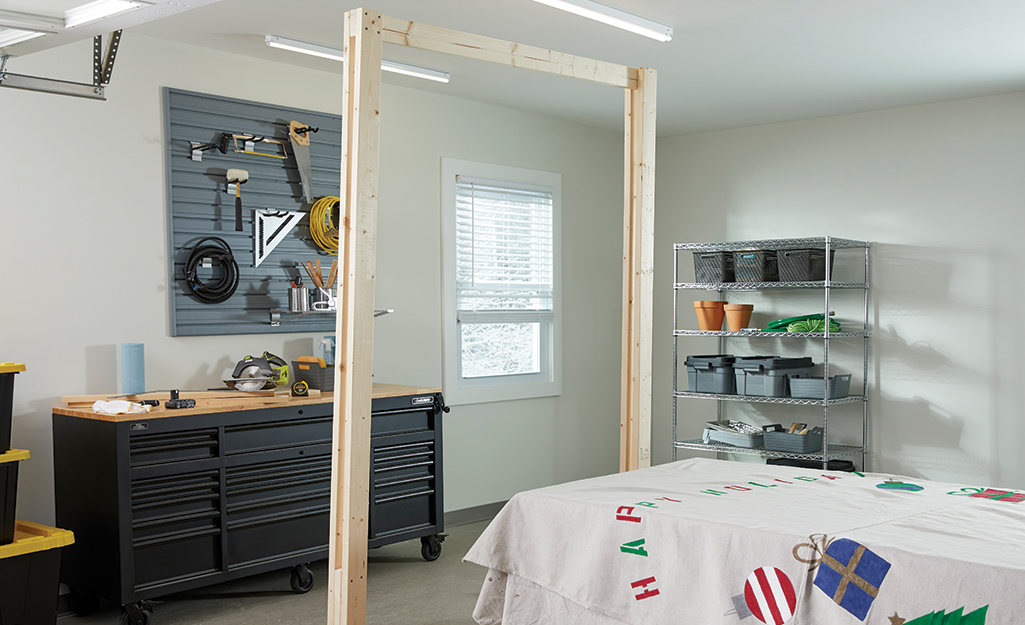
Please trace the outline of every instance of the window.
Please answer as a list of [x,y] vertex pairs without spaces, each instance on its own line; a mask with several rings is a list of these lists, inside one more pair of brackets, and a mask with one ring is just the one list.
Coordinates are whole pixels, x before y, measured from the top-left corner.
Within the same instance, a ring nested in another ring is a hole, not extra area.
[[560,359],[559,248],[561,181],[560,174],[447,159],[442,161],[444,283],[443,296],[444,377],[446,401],[453,404],[472,403],[554,395],[561,393]]

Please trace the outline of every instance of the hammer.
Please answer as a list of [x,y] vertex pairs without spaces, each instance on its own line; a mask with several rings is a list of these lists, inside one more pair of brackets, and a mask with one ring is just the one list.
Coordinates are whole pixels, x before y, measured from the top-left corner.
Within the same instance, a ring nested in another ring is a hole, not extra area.
[[249,171],[241,169],[228,169],[226,175],[228,183],[235,183],[236,187],[235,212],[235,231],[243,231],[242,208],[242,203],[240,191],[241,185],[247,182],[249,178]]

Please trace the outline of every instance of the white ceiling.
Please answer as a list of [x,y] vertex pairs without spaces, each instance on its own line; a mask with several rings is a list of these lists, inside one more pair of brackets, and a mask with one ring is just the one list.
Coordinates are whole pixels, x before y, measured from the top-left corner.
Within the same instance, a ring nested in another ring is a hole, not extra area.
[[[603,0],[606,4],[674,26],[675,36],[670,43],[660,43],[525,0],[379,0],[367,6],[393,16],[623,64],[658,69],[658,131],[662,136],[847,113],[1025,89],[1025,0],[636,0]],[[337,63],[266,47],[263,35],[273,34],[341,48],[343,12],[359,5],[350,0],[220,0],[126,30],[125,38],[134,33],[290,64],[340,71]],[[604,86],[388,45],[384,58],[450,71],[452,82],[444,84],[385,74],[385,81],[559,117],[615,130],[622,129],[623,93]],[[16,0],[0,0],[0,9]]]

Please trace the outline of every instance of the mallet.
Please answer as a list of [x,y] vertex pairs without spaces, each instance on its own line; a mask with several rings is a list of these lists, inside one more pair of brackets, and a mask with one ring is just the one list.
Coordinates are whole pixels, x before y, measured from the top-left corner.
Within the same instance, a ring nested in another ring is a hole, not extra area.
[[234,183],[236,187],[235,212],[235,231],[243,231],[242,204],[240,189],[241,185],[247,182],[249,178],[249,171],[241,169],[228,169],[226,175],[228,183]]

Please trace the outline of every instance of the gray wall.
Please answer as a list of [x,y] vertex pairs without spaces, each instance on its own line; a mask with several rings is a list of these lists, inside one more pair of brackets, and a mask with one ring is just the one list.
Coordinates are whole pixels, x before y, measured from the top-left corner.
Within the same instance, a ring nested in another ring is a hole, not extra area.
[[[1025,224],[1025,116],[1025,93],[1012,94],[663,139],[658,151],[654,379],[655,441],[670,441],[670,403],[672,242],[831,235],[873,241],[873,338],[870,376],[871,470],[956,482],[1025,488],[1025,463],[1017,446],[1025,439],[1020,377],[1025,330],[1020,314],[1025,256],[1019,237]],[[685,437],[700,437],[701,422],[715,414],[712,402],[682,402],[681,421],[691,425]],[[768,422],[818,419],[812,411],[799,420],[794,412],[742,410],[739,414]],[[799,314],[822,303],[799,302],[793,307],[778,297],[767,310]],[[860,415],[847,415],[835,422],[843,439],[854,440]],[[672,448],[655,443],[655,462],[668,461]],[[842,365],[860,373],[849,359]]]
[[[163,147],[160,89],[164,86],[336,113],[341,111],[341,75],[296,68],[125,34],[106,103],[5,89],[0,92],[0,107],[6,120],[0,163],[3,221],[0,239],[6,274],[0,302],[0,359],[28,365],[16,380],[13,443],[32,452],[21,471],[17,517],[50,523],[53,517],[50,411],[63,395],[116,392],[115,347],[120,342],[144,342],[149,389],[218,387],[237,359],[265,349],[289,359],[311,351],[317,335],[193,337],[169,337]],[[445,425],[446,510],[456,510],[506,499],[517,491],[615,471],[618,465],[622,190],[622,134],[415,90],[416,79],[388,79],[383,91],[376,305],[397,310],[375,322],[375,382],[441,386],[439,159],[452,157],[563,173],[564,199],[564,395],[555,398],[455,407]],[[89,76],[90,45],[84,42],[15,60],[8,68],[19,73],[82,81]]]

